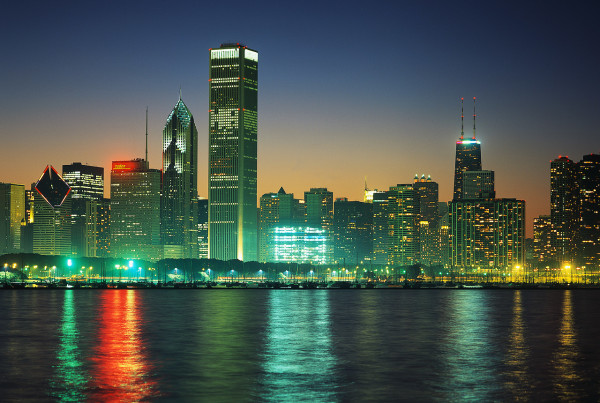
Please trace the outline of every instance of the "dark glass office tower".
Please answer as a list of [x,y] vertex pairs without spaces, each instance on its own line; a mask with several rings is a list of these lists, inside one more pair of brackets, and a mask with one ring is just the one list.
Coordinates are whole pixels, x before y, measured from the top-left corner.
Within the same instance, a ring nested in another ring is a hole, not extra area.
[[222,44],[220,49],[210,49],[209,104],[209,257],[224,260],[237,259],[245,261],[257,261],[257,125],[258,53],[240,44]]
[[561,156],[551,162],[550,185],[551,218],[552,230],[552,246],[555,253],[555,258],[561,265],[566,264],[575,263],[576,246],[578,241],[579,211],[579,196],[577,168],[577,164],[567,157]]
[[600,155],[596,154],[583,155],[582,160],[578,163],[579,183],[579,195],[580,217],[579,230],[580,252],[579,250],[580,263],[587,267],[591,267],[598,266],[600,262]]
[[468,140],[457,140],[456,145],[455,174],[454,177],[454,191],[453,200],[461,200],[463,196],[463,173],[466,171],[482,171],[481,158],[481,149],[480,142],[474,139],[470,139]]
[[163,174],[161,190],[161,242],[164,248],[163,254],[164,258],[198,258],[198,230],[197,226],[198,214],[197,170],[198,164],[197,150],[198,134],[192,114],[182,100],[180,93],[180,98],[168,117],[163,132]]

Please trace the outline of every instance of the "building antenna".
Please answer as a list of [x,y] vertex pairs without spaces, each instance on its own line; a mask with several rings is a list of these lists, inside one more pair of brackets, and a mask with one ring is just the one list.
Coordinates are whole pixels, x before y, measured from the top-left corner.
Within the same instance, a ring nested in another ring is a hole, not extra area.
[[148,162],[148,105],[146,108],[146,122],[145,141],[145,161]]
[[181,86],[180,84],[179,93],[179,99],[181,102],[182,98],[182,91]]
[[476,97],[473,97],[474,104],[473,121],[473,140],[477,139],[476,138],[476,112],[475,105]]
[[460,140],[463,140],[464,138],[464,99],[465,98],[461,97],[461,133]]
[[365,176],[365,186],[364,190],[366,191],[368,190],[367,183],[367,176]]

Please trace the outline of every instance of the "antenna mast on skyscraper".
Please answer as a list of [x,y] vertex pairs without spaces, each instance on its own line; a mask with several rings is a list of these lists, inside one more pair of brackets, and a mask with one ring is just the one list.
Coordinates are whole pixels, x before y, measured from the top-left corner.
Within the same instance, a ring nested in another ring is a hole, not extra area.
[[146,107],[146,122],[145,141],[145,161],[148,162],[148,107]]
[[463,140],[464,136],[464,99],[465,98],[461,97],[461,135],[460,140]]
[[477,139],[476,138],[476,122],[475,124],[476,118],[476,112],[475,105],[476,97],[473,97],[474,104],[473,121],[473,140]]

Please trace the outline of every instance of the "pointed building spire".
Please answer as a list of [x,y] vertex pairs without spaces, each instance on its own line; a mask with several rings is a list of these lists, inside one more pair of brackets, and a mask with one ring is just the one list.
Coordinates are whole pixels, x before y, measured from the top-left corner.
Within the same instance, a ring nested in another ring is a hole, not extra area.
[[182,99],[182,91],[181,86],[180,84],[179,93],[179,101],[183,100]]
[[145,141],[145,161],[148,162],[148,105],[146,108],[146,122]]
[[460,140],[463,140],[464,138],[464,99],[465,98],[461,97],[461,133]]
[[476,97],[473,97],[474,104],[473,108],[473,140],[476,140],[476,112],[475,105]]

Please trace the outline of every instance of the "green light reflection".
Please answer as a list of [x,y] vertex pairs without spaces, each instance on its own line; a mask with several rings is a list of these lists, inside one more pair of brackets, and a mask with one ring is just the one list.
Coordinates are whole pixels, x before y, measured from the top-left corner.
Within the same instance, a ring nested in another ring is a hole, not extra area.
[[265,376],[263,380],[264,399],[271,401],[331,401],[336,400],[336,392],[337,378],[335,372],[336,357],[333,352],[330,327],[332,320],[330,310],[329,291],[321,290],[295,292],[273,290],[269,297],[269,316],[264,355],[264,368]]
[[52,396],[63,402],[74,401],[81,401],[86,399],[86,395],[83,391],[87,383],[87,377],[81,357],[79,346],[79,331],[77,325],[77,321],[73,290],[64,290],[63,314],[60,329],[60,336],[59,347],[57,350],[57,359],[58,363],[55,369],[55,380],[50,383],[53,391]]
[[448,310],[449,316],[447,323],[447,338],[443,351],[447,377],[444,388],[449,391],[448,400],[475,401],[489,401],[493,400],[492,396],[497,396],[499,389],[499,381],[497,371],[500,354],[494,344],[494,336],[489,326],[491,311],[488,299],[491,295],[484,290],[480,292],[473,290],[459,290],[450,294]]

